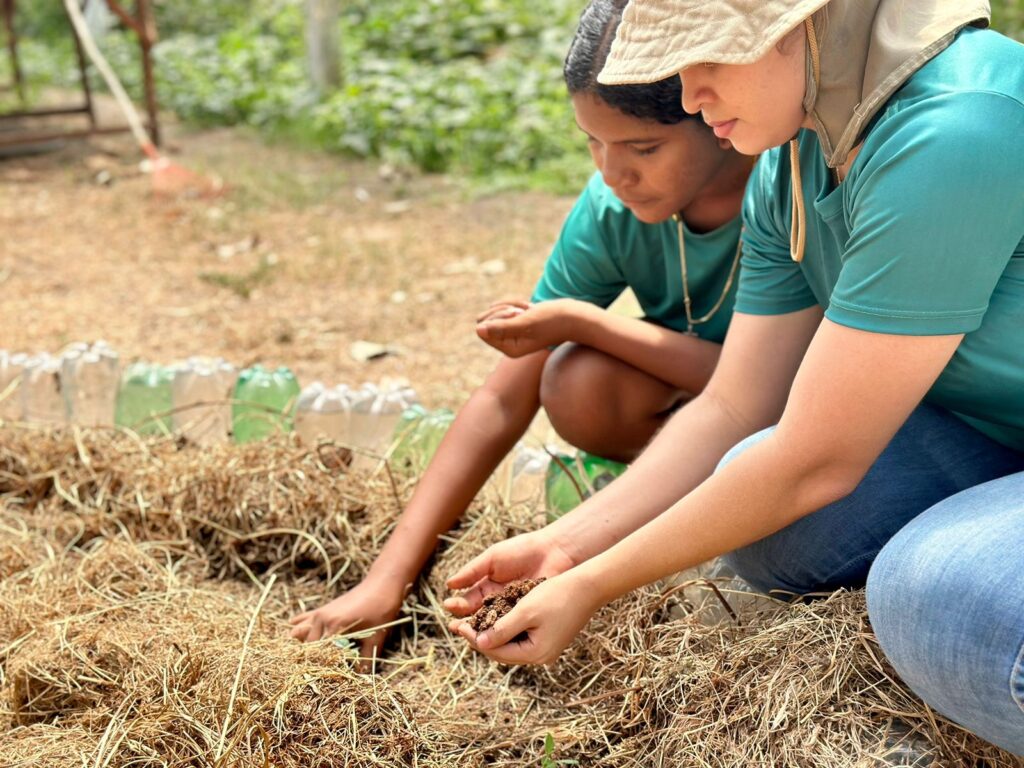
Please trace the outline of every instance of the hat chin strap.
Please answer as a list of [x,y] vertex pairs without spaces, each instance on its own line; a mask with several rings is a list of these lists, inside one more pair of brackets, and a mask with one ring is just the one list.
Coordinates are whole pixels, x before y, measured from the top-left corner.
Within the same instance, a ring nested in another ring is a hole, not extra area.
[[[806,213],[801,179],[798,137],[794,137],[789,143],[791,172],[791,186],[792,204],[790,242],[791,259],[796,262],[801,262],[804,256],[806,241]],[[815,88],[820,82],[820,51],[812,16],[804,21],[808,51],[811,58]]]

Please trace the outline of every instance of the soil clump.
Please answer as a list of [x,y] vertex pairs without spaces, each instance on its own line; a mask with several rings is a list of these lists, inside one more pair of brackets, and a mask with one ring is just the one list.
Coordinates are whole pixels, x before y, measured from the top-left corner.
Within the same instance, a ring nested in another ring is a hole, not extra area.
[[483,632],[493,627],[497,620],[510,612],[521,599],[538,585],[546,579],[541,578],[536,580],[528,579],[509,582],[501,592],[493,594],[485,598],[482,605],[468,620],[471,627],[477,632]]

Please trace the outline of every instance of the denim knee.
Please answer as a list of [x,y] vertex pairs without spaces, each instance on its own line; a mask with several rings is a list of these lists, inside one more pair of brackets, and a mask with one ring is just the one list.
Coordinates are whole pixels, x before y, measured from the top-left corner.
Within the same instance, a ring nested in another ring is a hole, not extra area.
[[928,509],[890,540],[878,555],[868,575],[867,590],[869,617],[883,651],[906,684],[933,708],[987,740],[1015,754],[1024,755],[1024,586],[1019,559],[1024,546],[1024,472],[968,489]]

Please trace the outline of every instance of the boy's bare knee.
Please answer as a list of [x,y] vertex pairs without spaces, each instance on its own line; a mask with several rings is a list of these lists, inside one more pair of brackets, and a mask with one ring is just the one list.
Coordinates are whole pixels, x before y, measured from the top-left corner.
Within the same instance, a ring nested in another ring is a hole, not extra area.
[[614,437],[613,399],[606,390],[609,363],[606,355],[591,348],[567,342],[556,349],[545,364],[540,387],[540,400],[555,430],[565,439],[578,447],[586,449],[605,444]]

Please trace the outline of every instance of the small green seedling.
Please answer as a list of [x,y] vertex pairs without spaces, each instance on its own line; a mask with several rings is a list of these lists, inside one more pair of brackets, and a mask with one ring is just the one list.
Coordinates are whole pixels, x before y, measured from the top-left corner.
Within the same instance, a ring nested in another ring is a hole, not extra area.
[[555,742],[553,734],[549,732],[545,735],[544,750],[544,754],[542,758],[541,768],[557,768],[560,766],[578,765],[578,761],[574,759],[555,759],[554,755],[555,747]]

